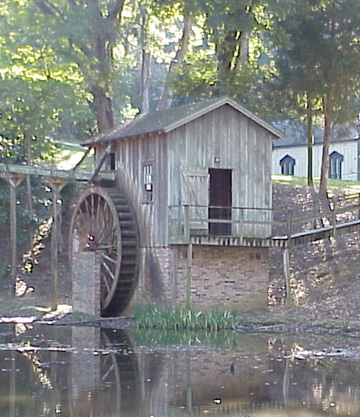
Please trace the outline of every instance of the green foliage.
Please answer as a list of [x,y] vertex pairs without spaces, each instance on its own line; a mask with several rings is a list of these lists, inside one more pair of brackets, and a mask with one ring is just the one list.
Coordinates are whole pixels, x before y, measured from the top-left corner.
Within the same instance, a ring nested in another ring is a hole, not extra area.
[[[85,2],[78,0],[3,0],[0,4],[0,17],[0,162],[51,161],[58,141],[80,141],[88,136],[131,118],[142,108],[155,109],[165,90],[178,103],[228,94],[265,118],[274,119],[275,114],[287,117],[306,118],[309,101],[319,121],[326,105],[335,115],[333,121],[343,123],[352,118],[357,110],[355,99],[359,92],[359,35],[360,19],[357,0],[305,0],[272,0],[268,2],[237,0],[150,0]],[[145,107],[146,96],[150,104]]]
[[342,123],[349,120],[353,120],[357,112],[355,99],[358,93],[360,84],[359,70],[360,70],[358,29],[360,21],[360,14],[355,0],[345,0],[339,1],[328,0],[324,1],[286,2],[279,1],[282,11],[274,21],[274,28],[269,35],[269,39],[272,43],[277,67],[276,82],[272,85],[273,91],[272,97],[277,107],[295,110],[299,116],[305,116],[310,100],[313,110],[323,112],[330,110],[335,114],[338,121]]
[[5,186],[5,184],[0,184],[0,224],[6,224],[8,221],[8,212],[9,196],[8,187]]
[[153,305],[146,306],[137,306],[134,310],[134,314],[137,328],[148,328],[168,330],[209,330],[214,331],[234,329],[236,324],[236,317],[233,313],[226,311],[213,310],[209,312],[205,312],[198,310],[189,309],[178,307],[166,308]]

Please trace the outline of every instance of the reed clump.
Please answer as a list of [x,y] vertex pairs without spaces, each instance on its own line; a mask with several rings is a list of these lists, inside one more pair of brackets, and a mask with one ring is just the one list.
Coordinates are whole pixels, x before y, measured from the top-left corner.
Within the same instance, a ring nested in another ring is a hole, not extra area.
[[226,330],[231,330],[235,329],[237,321],[236,315],[230,311],[224,311],[216,310],[206,311],[196,310],[191,308],[175,307],[167,308],[154,305],[139,306],[134,309],[134,316],[137,329],[145,329],[178,330],[209,330],[213,331]]

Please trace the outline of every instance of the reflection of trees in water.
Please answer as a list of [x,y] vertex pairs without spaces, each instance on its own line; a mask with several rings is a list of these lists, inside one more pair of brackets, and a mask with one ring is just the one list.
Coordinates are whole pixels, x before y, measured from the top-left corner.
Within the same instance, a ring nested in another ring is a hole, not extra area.
[[291,355],[293,344],[286,343],[286,341],[278,339],[274,345],[270,358],[274,376],[277,384],[271,384],[271,395],[274,400],[284,400],[284,405],[291,404],[302,404],[306,407],[323,410],[330,415],[349,415],[356,416],[360,415],[360,405],[357,400],[360,395],[360,381],[358,377],[360,370],[360,364],[358,360],[344,359],[333,357],[324,357],[320,358],[310,357],[303,359],[298,359]]

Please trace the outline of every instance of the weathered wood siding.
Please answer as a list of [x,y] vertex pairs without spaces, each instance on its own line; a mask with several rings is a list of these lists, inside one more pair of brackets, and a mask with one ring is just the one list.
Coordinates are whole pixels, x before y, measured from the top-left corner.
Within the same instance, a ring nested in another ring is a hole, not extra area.
[[[184,234],[184,213],[180,211],[174,216],[180,218],[175,233],[176,223],[169,221],[169,206],[174,207],[186,204],[202,206],[191,211],[190,216],[199,216],[199,221],[191,226],[206,234],[209,226],[206,221],[200,221],[207,218],[209,201],[209,169],[226,169],[232,171],[232,219],[240,222],[232,228],[233,235],[239,237],[267,237],[272,233],[269,224],[253,224],[257,222],[271,221],[271,169],[272,135],[265,129],[230,106],[225,105],[177,128],[166,134],[145,135],[141,137],[123,139],[113,142],[112,151],[116,153],[116,168],[118,182],[124,188],[131,199],[137,214],[140,228],[140,241],[142,247],[166,247],[169,243],[169,235]],[[153,202],[146,201],[144,189],[143,168],[145,164],[151,164],[153,168]],[[173,210],[170,217],[174,218]]]
[[[121,140],[117,142],[116,154],[117,162],[117,177],[121,186],[123,186],[131,199],[138,218],[140,233],[140,243],[142,247],[167,246],[168,200],[167,194],[168,186],[168,179],[166,174],[168,169],[167,156],[167,144],[164,135],[153,135],[139,138]],[[151,164],[153,168],[153,198],[151,202],[147,201],[145,196],[143,176],[143,167],[147,164]]]
[[[226,105],[199,118],[173,131],[168,134],[170,175],[169,184],[169,205],[174,206],[181,204],[194,204],[194,199],[192,194],[184,184],[184,178],[197,174],[199,182],[194,191],[198,194],[197,199],[199,204],[208,201],[209,189],[203,177],[210,168],[227,169],[232,169],[232,206],[239,208],[233,210],[233,218],[240,216],[240,208],[244,208],[244,214],[247,219],[263,221],[269,216],[269,212],[250,210],[256,208],[271,209],[271,141],[272,137],[270,133],[231,107]],[[244,235],[254,237],[266,237],[270,235],[270,227],[262,225],[252,226],[247,225]],[[241,233],[238,226],[235,231],[235,235]],[[219,162],[215,162],[215,158],[219,158]]]

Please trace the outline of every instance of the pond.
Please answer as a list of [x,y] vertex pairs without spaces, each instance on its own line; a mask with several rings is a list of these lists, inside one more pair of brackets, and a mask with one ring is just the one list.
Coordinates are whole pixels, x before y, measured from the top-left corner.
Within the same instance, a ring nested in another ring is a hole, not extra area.
[[137,417],[204,416],[273,417],[360,416],[360,359],[315,355],[301,356],[302,348],[319,350],[331,346],[356,347],[356,340],[343,339],[298,337],[220,333],[213,335],[202,333],[187,333],[127,332],[120,330],[89,327],[2,325],[0,329],[0,415],[28,417],[62,416],[77,417]]

